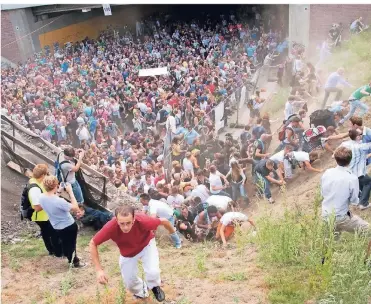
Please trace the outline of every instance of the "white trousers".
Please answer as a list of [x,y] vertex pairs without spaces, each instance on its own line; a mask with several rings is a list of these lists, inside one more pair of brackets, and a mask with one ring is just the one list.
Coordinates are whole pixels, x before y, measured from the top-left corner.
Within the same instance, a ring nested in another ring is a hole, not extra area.
[[[160,286],[161,282],[160,276],[159,259],[159,254],[154,237],[145,248],[139,253],[133,257],[124,257],[120,255],[119,262],[121,273],[127,289],[132,293],[137,296],[142,297],[148,297],[148,289],[151,289],[156,286]],[[143,264],[144,273],[145,277],[145,282],[140,278],[138,276],[138,261],[141,260]]]

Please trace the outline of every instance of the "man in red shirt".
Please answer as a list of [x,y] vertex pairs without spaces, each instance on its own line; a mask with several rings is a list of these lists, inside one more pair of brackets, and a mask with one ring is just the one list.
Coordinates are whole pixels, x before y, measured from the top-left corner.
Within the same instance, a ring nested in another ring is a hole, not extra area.
[[[110,239],[117,244],[121,254],[119,262],[121,273],[127,288],[136,298],[143,299],[149,296],[148,289],[151,289],[158,302],[165,301],[165,295],[163,291],[160,287],[161,281],[160,276],[159,259],[159,255],[155,240],[153,231],[160,225],[164,226],[172,236],[176,231],[172,224],[166,219],[162,218],[155,218],[142,214],[135,214],[134,208],[128,205],[124,205],[117,208],[115,212],[115,217],[104,226],[93,238],[90,243],[90,252],[92,260],[97,272],[97,278],[99,283],[104,284],[108,284],[108,279],[100,263],[98,251],[98,246]],[[142,260],[146,281],[145,283],[138,275],[138,260]]]

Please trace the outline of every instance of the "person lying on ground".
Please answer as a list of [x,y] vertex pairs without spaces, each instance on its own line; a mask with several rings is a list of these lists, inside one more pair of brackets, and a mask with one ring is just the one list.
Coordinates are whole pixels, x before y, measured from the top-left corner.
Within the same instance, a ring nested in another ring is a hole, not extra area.
[[223,244],[223,248],[227,246],[227,240],[231,238],[237,225],[241,225],[244,222],[249,222],[254,229],[255,230],[256,230],[256,226],[252,220],[248,218],[248,216],[240,212],[227,212],[221,218],[217,228],[216,239],[217,240],[221,240]]
[[340,113],[344,116],[348,113],[350,109],[349,100],[342,100],[338,101],[335,101],[330,104],[332,105],[327,106],[327,109],[333,113]]
[[106,211],[102,211],[95,209],[83,205],[79,205],[79,212],[77,216],[77,219],[85,226],[91,226],[96,230],[94,231],[99,231],[104,225],[112,219],[113,215],[111,212]]

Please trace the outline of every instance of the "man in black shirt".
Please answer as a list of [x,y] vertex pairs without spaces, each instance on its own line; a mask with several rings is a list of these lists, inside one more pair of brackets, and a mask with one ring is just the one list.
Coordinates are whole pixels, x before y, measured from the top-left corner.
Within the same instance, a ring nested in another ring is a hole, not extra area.
[[277,168],[279,167],[272,160],[268,159],[263,159],[256,163],[255,168],[255,173],[257,177],[257,184],[258,190],[261,195],[263,191],[269,203],[274,203],[274,199],[271,197],[271,193],[270,188],[271,183],[277,184],[281,186],[285,184],[281,170]]
[[181,209],[181,213],[177,216],[178,220],[176,226],[177,226],[177,230],[181,232],[185,237],[186,239],[196,241],[197,237],[194,231],[194,224],[195,214],[189,210],[187,206],[183,205],[182,205]]

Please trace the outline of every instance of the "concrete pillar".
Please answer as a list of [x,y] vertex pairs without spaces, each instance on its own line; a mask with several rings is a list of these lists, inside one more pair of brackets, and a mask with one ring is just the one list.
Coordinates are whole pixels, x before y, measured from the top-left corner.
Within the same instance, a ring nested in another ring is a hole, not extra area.
[[310,5],[289,4],[289,37],[290,45],[289,50],[291,54],[292,43],[295,42],[305,45],[307,51],[309,45],[309,41],[310,19]]
[[13,26],[14,33],[17,40],[18,47],[23,61],[27,60],[30,57],[35,53],[35,47],[32,40],[31,34],[32,30],[33,16],[31,8],[24,8],[20,9],[14,9],[9,12],[10,19]]

